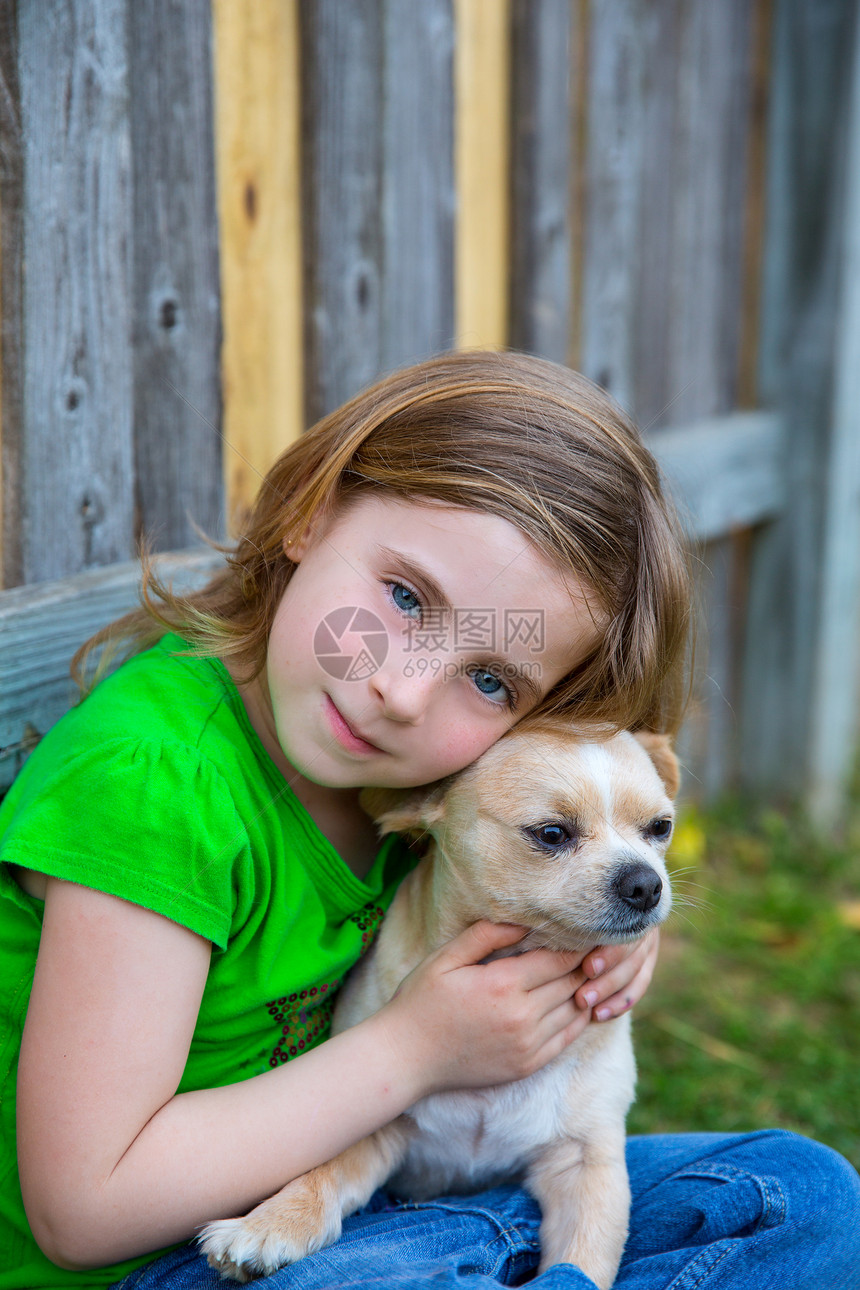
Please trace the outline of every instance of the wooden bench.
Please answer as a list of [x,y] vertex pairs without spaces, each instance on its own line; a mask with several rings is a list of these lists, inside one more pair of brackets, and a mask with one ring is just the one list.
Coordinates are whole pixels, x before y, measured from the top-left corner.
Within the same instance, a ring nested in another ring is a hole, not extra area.
[[[128,562],[90,571],[63,580],[13,588],[0,594],[0,793],[8,788],[31,748],[77,699],[77,692],[69,674],[70,661],[77,648],[99,629],[139,604],[140,563]],[[201,549],[158,557],[157,564],[160,574],[177,589],[190,589],[204,584],[224,558],[218,553]]]

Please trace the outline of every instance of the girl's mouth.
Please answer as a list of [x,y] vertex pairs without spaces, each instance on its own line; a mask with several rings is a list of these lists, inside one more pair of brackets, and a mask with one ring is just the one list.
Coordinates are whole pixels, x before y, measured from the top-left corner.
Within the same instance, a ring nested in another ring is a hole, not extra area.
[[324,696],[324,710],[330,730],[338,743],[349,752],[361,754],[378,754],[385,751],[362,737],[356,732],[336,706],[327,692]]

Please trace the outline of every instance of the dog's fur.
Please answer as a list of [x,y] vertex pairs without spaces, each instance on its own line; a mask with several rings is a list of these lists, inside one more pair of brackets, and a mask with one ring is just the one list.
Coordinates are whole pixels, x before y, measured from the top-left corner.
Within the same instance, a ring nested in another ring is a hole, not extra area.
[[[672,902],[663,860],[678,782],[677,762],[665,737],[622,733],[596,743],[577,740],[558,721],[520,724],[463,773],[429,790],[368,790],[365,802],[384,832],[422,830],[430,835],[430,849],[398,891],[373,950],[351,974],[337,1006],[334,1029],[343,1031],[379,1009],[420,961],[478,919],[521,924],[532,930],[511,952],[539,946],[576,951],[638,937],[665,918]],[[504,1180],[522,1179],[543,1207],[541,1270],[558,1262],[574,1262],[604,1290],[614,1281],[627,1234],[629,1195],[624,1152],[624,1123],[636,1080],[628,1015],[608,1022],[589,1026],[558,1058],[524,1080],[489,1088],[429,1095],[392,1123],[320,1167],[301,1176],[245,1217],[210,1224],[201,1235],[204,1251],[225,1276],[244,1281],[312,1253],[339,1237],[342,1218],[365,1203],[377,1187],[389,1180],[394,1193],[414,1199],[481,1189]],[[563,846],[546,846],[560,835],[537,832],[547,824],[560,824],[571,836]]]

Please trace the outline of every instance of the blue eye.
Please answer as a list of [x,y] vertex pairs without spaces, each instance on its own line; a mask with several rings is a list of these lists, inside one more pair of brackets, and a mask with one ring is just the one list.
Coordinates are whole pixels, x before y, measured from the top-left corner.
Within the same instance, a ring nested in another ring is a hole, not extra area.
[[409,617],[420,618],[422,609],[421,602],[415,593],[408,587],[400,583],[389,583],[391,597],[398,609]]
[[494,673],[486,669],[477,668],[471,670],[469,674],[478,690],[489,700],[500,705],[505,704],[512,708],[515,698],[509,687]]

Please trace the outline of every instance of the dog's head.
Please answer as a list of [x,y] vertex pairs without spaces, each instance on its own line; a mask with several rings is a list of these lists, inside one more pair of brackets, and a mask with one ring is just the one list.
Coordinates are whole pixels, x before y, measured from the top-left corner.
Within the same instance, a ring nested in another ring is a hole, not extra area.
[[545,720],[518,726],[462,773],[426,790],[368,790],[362,800],[384,832],[426,831],[436,840],[437,858],[467,917],[517,923],[534,929],[544,943],[557,947],[578,948],[634,938],[663,921],[671,907],[670,885],[663,858],[671,835],[679,774],[677,761],[666,736],[624,733],[590,742],[573,736],[568,725]]

